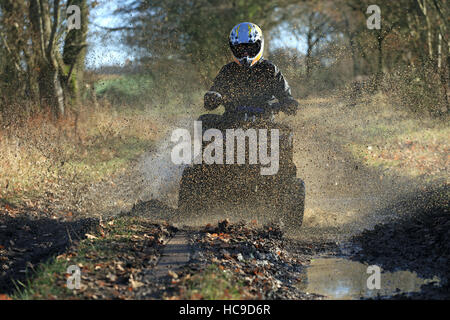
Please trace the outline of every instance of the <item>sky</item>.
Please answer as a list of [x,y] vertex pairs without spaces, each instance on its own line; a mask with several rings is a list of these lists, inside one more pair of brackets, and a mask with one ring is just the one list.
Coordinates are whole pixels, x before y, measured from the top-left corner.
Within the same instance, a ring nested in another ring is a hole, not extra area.
[[[93,69],[101,66],[114,65],[119,65],[123,64],[128,60],[134,60],[134,57],[126,47],[121,45],[120,40],[115,32],[109,34],[102,29],[96,26],[108,27],[112,28],[121,26],[122,21],[113,15],[114,10],[118,7],[118,1],[102,0],[98,6],[92,10],[90,15],[91,23],[88,39],[89,44],[86,64],[88,69]],[[299,41],[291,35],[285,26],[281,25],[278,31],[279,36],[271,41],[271,48],[283,47],[296,48],[301,52],[306,52],[305,44],[303,41]],[[124,5],[131,0],[123,0],[119,2]],[[102,42],[102,38],[98,35],[99,31],[105,38]]]
[[[92,10],[90,16],[91,23],[88,40],[87,68],[96,68],[105,65],[112,65],[123,64],[128,59],[133,60],[133,58],[123,45],[122,47],[119,39],[117,39],[116,33],[110,33],[110,35],[101,28],[100,28],[95,25],[112,28],[121,26],[121,20],[113,15],[113,11],[117,9],[117,1],[104,1],[100,1],[100,5]],[[96,33],[101,32],[104,37],[103,39]]]

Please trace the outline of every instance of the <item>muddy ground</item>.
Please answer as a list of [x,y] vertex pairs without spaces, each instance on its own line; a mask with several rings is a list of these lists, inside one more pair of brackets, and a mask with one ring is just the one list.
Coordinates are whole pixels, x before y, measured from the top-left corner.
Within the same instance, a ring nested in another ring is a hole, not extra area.
[[[172,165],[170,158],[170,142],[162,141],[159,148],[141,157],[130,170],[115,177],[113,182],[91,186],[87,198],[96,203],[89,216],[56,217],[49,213],[34,212],[34,208],[13,208],[3,206],[0,216],[0,293],[12,294],[15,289],[12,280],[24,281],[38,264],[53,256],[76,250],[77,239],[84,239],[86,233],[98,232],[100,221],[122,217],[141,217],[148,219],[147,223],[170,229],[169,238],[181,231],[185,236],[189,262],[162,277],[155,277],[154,270],[167,242],[157,242],[149,262],[143,263],[139,255],[127,262],[121,277],[107,277],[102,273],[88,275],[89,282],[102,281],[102,292],[96,292],[94,284],[88,294],[79,296],[83,298],[187,298],[185,282],[212,263],[222,270],[229,270],[245,283],[245,291],[240,295],[249,298],[280,299],[321,299],[327,296],[308,292],[304,273],[313,259],[336,257],[380,266],[385,271],[409,270],[424,278],[439,278],[439,287],[429,283],[419,292],[405,295],[400,289],[397,293],[377,298],[422,298],[449,299],[450,221],[448,211],[448,186],[428,184],[421,180],[389,174],[382,170],[370,168],[357,161],[339,144],[329,137],[326,122],[305,121],[301,116],[288,121],[295,131],[295,159],[299,176],[306,182],[306,208],[303,227],[284,235],[277,227],[249,216],[244,212],[222,212],[195,219],[187,219],[177,214],[176,205],[179,179],[183,168]],[[189,120],[185,120],[178,126],[189,127]],[[156,230],[162,231],[158,228],[148,230],[149,235]],[[320,104],[314,108],[330,108]]]
[[40,263],[47,261],[51,257],[61,254],[79,240],[85,238],[85,234],[91,230],[95,230],[98,225],[98,219],[81,217],[77,218],[58,218],[46,215],[44,212],[36,212],[31,208],[10,208],[7,213],[2,212],[0,215],[0,263],[1,267],[0,272],[0,292],[5,293],[11,293],[16,287],[18,281],[23,281],[32,275],[34,270],[38,267]]

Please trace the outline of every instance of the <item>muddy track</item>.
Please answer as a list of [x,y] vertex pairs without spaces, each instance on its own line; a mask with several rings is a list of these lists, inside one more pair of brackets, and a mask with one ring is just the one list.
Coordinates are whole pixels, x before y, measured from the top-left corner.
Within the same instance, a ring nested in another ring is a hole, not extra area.
[[[183,168],[173,165],[170,160],[170,144],[166,138],[156,150],[151,150],[138,159],[130,170],[115,177],[112,182],[91,187],[91,194],[86,197],[91,202],[100,199],[90,212],[90,216],[98,218],[133,217],[144,217],[155,223],[170,221],[178,230],[178,237],[172,239],[175,243],[169,244],[156,267],[149,268],[136,275],[135,281],[143,284],[132,297],[139,298],[160,298],[179,293],[181,280],[213,263],[227,270],[239,270],[239,277],[247,282],[252,291],[248,296],[270,299],[316,299],[322,296],[307,294],[307,269],[313,259],[336,258],[380,265],[387,271],[412,270],[425,277],[439,276],[445,286],[439,290],[434,287],[415,297],[447,297],[445,284],[449,273],[443,266],[449,259],[448,249],[443,243],[448,240],[448,228],[438,228],[441,224],[448,226],[448,202],[430,206],[430,197],[419,197],[418,182],[398,177],[387,176],[382,171],[369,169],[351,157],[342,145],[330,138],[330,133],[312,121],[303,121],[300,117],[290,122],[296,132],[294,161],[298,167],[298,176],[306,182],[307,194],[304,224],[298,231],[283,235],[276,231],[278,227],[265,225],[259,220],[257,225],[248,225],[255,218],[246,216],[245,212],[225,217],[223,212],[213,212],[205,217],[185,217],[178,214],[176,203],[179,182]],[[7,257],[8,263],[3,262],[0,279],[0,291],[9,292],[13,290],[10,278],[24,279],[24,268],[33,266],[65,250],[76,237],[81,238],[98,220],[81,217],[65,221],[48,220],[40,218],[2,218],[0,220],[0,227],[9,231],[0,235],[1,257]],[[428,219],[414,220],[411,214],[411,202],[419,213],[428,212]],[[216,224],[226,218],[232,222],[225,230]],[[184,120],[179,126],[190,127],[191,120]],[[416,238],[406,236],[411,230],[415,230]],[[260,265],[260,269],[254,269],[255,263]],[[332,268],[326,272],[338,272]],[[429,250],[427,245],[438,250]],[[52,234],[51,241],[46,234]],[[435,265],[441,268],[425,267]],[[399,217],[405,218],[396,222]]]
[[[347,260],[353,260],[365,263],[378,263],[388,271],[394,271],[382,259],[395,260],[387,251],[395,249],[391,246],[387,246],[385,241],[374,241],[387,236],[377,233],[361,233],[385,222],[390,223],[401,216],[407,221],[411,210],[405,203],[405,199],[415,198],[424,191],[419,190],[420,182],[402,177],[388,175],[381,170],[368,168],[350,156],[344,145],[337,143],[330,136],[333,129],[323,124],[323,120],[305,121],[300,117],[289,121],[296,133],[294,160],[298,168],[298,176],[305,181],[307,188],[306,208],[304,224],[297,232],[292,232],[284,236],[283,242],[289,253],[303,256],[306,266],[310,259],[338,257]],[[140,159],[133,174],[138,182],[133,188],[140,187],[139,198],[134,194],[134,207],[130,214],[146,215],[157,221],[168,220],[179,227],[189,221],[189,228],[200,229],[209,223],[214,224],[227,217],[235,222],[243,219],[247,221],[253,220],[242,212],[238,215],[225,217],[223,212],[215,212],[206,217],[181,217],[175,209],[179,182],[182,168],[172,165],[169,160],[170,146],[167,140],[162,142],[156,154],[149,154]],[[384,228],[386,235],[397,234],[407,222],[401,223]],[[411,261],[407,259],[397,265],[397,269],[417,271]],[[364,243],[376,243],[377,254],[370,255],[368,248],[360,245]],[[419,210],[429,204],[429,199],[423,198],[414,204]],[[420,264],[429,263],[423,257],[417,256]],[[189,121],[184,121],[184,127],[190,127]],[[426,275],[438,274],[436,269]],[[332,108],[328,105],[324,104],[319,108]],[[399,239],[391,238],[394,243]],[[434,230],[427,230],[430,235]],[[212,257],[205,260],[211,262]]]
[[156,299],[191,298],[184,294],[188,287],[189,280],[204,272],[213,265],[220,272],[233,275],[233,279],[242,283],[241,296],[251,299],[322,299],[321,295],[305,293],[304,273],[305,267],[313,253],[324,251],[330,252],[331,247],[313,248],[308,245],[303,251],[300,245],[283,237],[281,231],[274,226],[257,227],[243,222],[232,224],[225,220],[215,225],[209,225],[194,228],[186,227],[179,229],[166,245],[162,252],[157,264],[135,276],[136,280],[143,284],[138,290],[135,297],[139,299]]
[[96,229],[98,225],[98,220],[91,218],[82,218],[74,220],[60,219],[55,219],[48,217],[42,218],[43,213],[33,214],[22,208],[22,212],[18,213],[19,217],[13,217],[5,215],[0,215],[0,292],[9,294],[13,292],[18,282],[24,282],[33,272],[40,263],[44,263],[51,257],[58,255],[62,253],[79,240],[84,238],[86,233]]

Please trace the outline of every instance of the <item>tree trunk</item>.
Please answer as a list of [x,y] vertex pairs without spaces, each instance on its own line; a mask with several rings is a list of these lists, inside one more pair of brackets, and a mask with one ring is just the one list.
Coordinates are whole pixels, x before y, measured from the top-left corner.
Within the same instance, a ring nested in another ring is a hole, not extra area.
[[418,3],[421,10],[425,17],[426,23],[427,40],[428,54],[430,61],[434,60],[433,59],[433,55],[432,36],[432,29],[430,19],[428,12],[427,4],[427,0],[421,0],[423,1],[417,0]]
[[81,10],[81,29],[77,30],[73,29],[67,33],[64,44],[62,60],[64,64],[62,72],[66,87],[68,99],[71,105],[76,108],[79,106],[81,94],[81,86],[83,79],[85,57],[86,55],[86,42],[88,27],[88,6],[86,0],[69,0],[67,5],[77,5]]
[[86,41],[88,26],[88,11],[87,0],[69,0],[66,6],[75,5],[80,6],[81,12],[81,26],[80,30],[73,29],[67,33],[63,49],[63,55],[60,54],[60,50],[57,45],[57,37],[58,29],[61,27],[59,14],[60,10],[60,0],[53,0],[53,16],[50,12],[48,0],[30,0],[29,13],[32,29],[32,41],[36,56],[37,66],[39,73],[38,77],[40,101],[42,106],[51,108],[55,116],[59,118],[64,116],[66,111],[65,102],[74,105],[79,105],[80,95],[80,85],[84,68],[84,61],[86,50]]
[[38,79],[39,94],[41,107],[50,107],[55,117],[59,118],[63,116],[65,111],[64,100],[64,95],[61,86],[58,71],[58,65],[57,58],[58,52],[54,45],[54,38],[59,22],[59,1],[54,0],[54,18],[52,22],[47,0],[30,0],[29,13],[32,30],[32,42],[36,57],[36,66],[38,70]]
[[61,86],[58,71],[53,65],[47,63],[39,73],[38,81],[39,85],[40,100],[41,106],[46,107],[50,107],[55,117],[59,118],[65,115],[64,96],[63,91]]
[[4,82],[8,83],[8,94],[9,98],[23,98],[23,95],[26,89],[25,82],[26,71],[21,63],[21,53],[25,46],[24,42],[20,39],[24,36],[23,10],[26,6],[23,0],[2,0],[0,3],[0,17],[2,21],[2,27],[0,30],[0,44],[6,57],[6,62],[1,77]]
[[310,79],[311,74],[312,70],[312,53],[313,47],[312,40],[312,36],[309,32],[307,35],[307,51],[305,59],[306,69],[306,78],[308,82]]
[[357,55],[356,46],[356,44],[354,38],[354,34],[350,32],[348,34],[349,39],[349,43],[352,57],[353,69],[353,78],[356,78],[359,74],[359,63]]
[[377,65],[377,71],[375,83],[375,90],[379,90],[383,77],[384,68],[383,51],[383,42],[384,38],[380,31],[377,37],[378,60]]

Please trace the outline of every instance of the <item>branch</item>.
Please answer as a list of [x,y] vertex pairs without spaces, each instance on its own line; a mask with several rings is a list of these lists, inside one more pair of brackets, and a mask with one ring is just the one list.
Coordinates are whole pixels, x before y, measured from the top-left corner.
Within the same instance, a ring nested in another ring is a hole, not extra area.
[[93,25],[100,28],[110,31],[114,31],[131,30],[135,30],[139,28],[123,26],[119,27],[109,27],[103,26],[93,23],[91,24]]
[[433,0],[434,5],[438,13],[441,18],[443,23],[448,19],[445,19],[444,14],[442,12],[441,8],[440,8],[438,3],[437,0]]
[[321,30],[323,26],[325,26],[328,22],[327,18],[326,20],[325,20],[313,29],[313,33],[316,33]]
[[44,34],[42,18],[43,13],[41,8],[41,4],[40,0],[36,0],[36,4],[38,11],[38,15],[37,20],[39,29],[40,41],[40,47],[44,59],[46,59],[45,52],[45,45]]
[[382,30],[379,31],[378,34],[377,38],[381,41],[385,41],[384,40],[397,25],[399,25],[399,23],[398,22],[394,22],[391,26],[386,29]]
[[67,78],[66,82],[69,83],[70,81],[70,79],[74,69],[75,63],[72,63],[70,67],[70,68]]
[[448,26],[447,19],[445,19],[444,14],[437,1],[438,0],[433,0],[434,5],[438,14],[441,19],[442,20],[440,25],[439,26],[440,32],[445,42],[448,43],[448,32],[447,34]]
[[55,37],[59,23],[59,17],[60,13],[59,9],[60,1],[58,0],[54,0],[54,6],[53,11],[54,9],[53,16],[53,23],[49,40],[49,42],[47,50],[47,54],[50,58],[51,53],[52,53],[55,41]]
[[0,35],[2,39],[3,44],[9,55],[11,55],[14,59],[14,65],[17,70],[19,73],[23,73],[23,70],[22,70],[17,62],[17,57],[14,55],[9,47],[8,42],[7,44],[6,38],[2,32],[1,31]]
[[427,17],[427,13],[426,0],[422,0],[424,2],[422,3],[421,4],[420,0],[417,0],[417,2],[421,10],[425,17],[426,15]]

